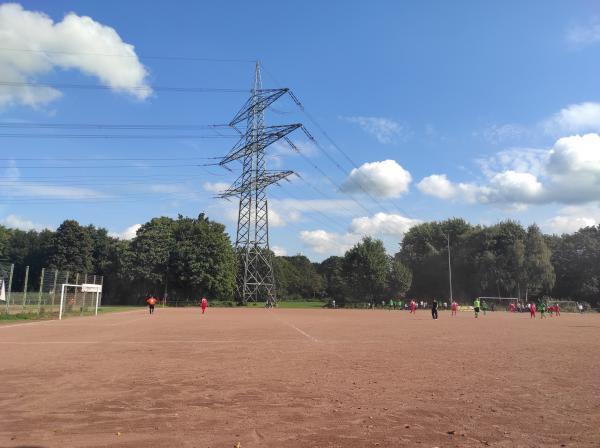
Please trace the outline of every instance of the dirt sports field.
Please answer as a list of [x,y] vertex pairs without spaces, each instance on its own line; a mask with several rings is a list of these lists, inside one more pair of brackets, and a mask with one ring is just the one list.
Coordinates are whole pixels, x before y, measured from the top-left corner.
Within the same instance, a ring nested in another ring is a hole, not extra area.
[[532,321],[525,314],[491,313],[477,320],[464,311],[455,318],[442,311],[439,321],[432,321],[426,311],[419,311],[415,319],[406,312],[355,310],[209,309],[203,318],[198,309],[158,309],[152,317],[141,311],[53,321],[0,326],[0,447],[235,447],[334,447],[411,446],[434,447],[539,447],[543,446],[600,447],[600,316],[564,314],[560,318]]

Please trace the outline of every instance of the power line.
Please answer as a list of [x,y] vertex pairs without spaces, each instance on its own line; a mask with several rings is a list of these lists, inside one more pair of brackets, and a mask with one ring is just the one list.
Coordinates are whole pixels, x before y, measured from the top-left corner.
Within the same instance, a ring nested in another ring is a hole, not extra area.
[[96,130],[100,129],[123,130],[211,130],[215,131],[219,128],[225,128],[229,125],[221,124],[145,124],[141,123],[137,124],[92,123],[26,123],[0,122],[0,128],[29,129],[89,129]]
[[188,135],[184,134],[166,135],[132,134],[57,134],[36,134],[14,133],[4,134],[6,133],[0,133],[0,138],[55,138],[59,139],[63,138],[70,139],[223,139],[232,138],[239,139],[239,135],[226,135],[222,134],[208,135]]
[[63,83],[47,83],[41,84],[29,82],[0,81],[0,86],[19,87],[49,88],[66,89],[97,90],[123,90],[146,91],[150,89],[156,91],[186,93],[249,93],[248,89],[196,87],[153,86],[116,86],[94,85]]
[[218,157],[176,157],[154,158],[149,158],[145,157],[141,158],[121,158],[105,157],[93,158],[89,157],[81,157],[75,158],[71,157],[65,158],[48,157],[38,158],[31,157],[25,158],[0,158],[0,161],[72,161],[79,161],[83,160],[91,162],[98,161],[154,161],[177,160],[208,160],[221,159]]
[[124,58],[154,59],[191,61],[208,62],[222,62],[245,63],[255,63],[257,59],[216,58],[185,56],[150,55],[138,54],[108,54],[100,53],[78,52],[56,51],[27,49],[9,48],[0,48],[0,51],[6,51],[28,53],[65,55],[86,56],[111,57]]
[[[337,151],[344,156],[344,157],[355,169],[359,169],[358,165],[330,136],[306,109],[295,94],[289,90],[288,93],[292,99],[298,106],[299,108],[324,136]],[[361,185],[360,181],[356,180],[358,187],[367,195],[389,214],[389,210],[375,197],[366,189]],[[398,205],[394,202],[392,202],[393,206],[402,214],[410,218],[410,215]],[[327,153],[323,147],[311,135],[307,133],[312,142],[325,153]],[[338,168],[343,170],[340,165],[335,162],[334,163]]]

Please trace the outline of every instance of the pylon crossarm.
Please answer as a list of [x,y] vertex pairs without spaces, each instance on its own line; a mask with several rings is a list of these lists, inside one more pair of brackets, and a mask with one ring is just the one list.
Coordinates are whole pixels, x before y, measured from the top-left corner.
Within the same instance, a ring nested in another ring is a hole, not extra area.
[[241,138],[228,154],[218,164],[222,166],[230,162],[244,157],[251,153],[262,151],[264,149],[302,126],[301,124],[293,124],[289,125],[264,127],[265,132],[260,134],[257,138],[250,141],[247,141],[246,137]]
[[252,179],[250,183],[245,183],[239,178],[226,190],[215,196],[218,198],[225,198],[233,196],[238,196],[245,192],[250,188],[254,190],[259,190],[276,183],[296,173],[292,171],[288,171],[272,172],[272,171],[256,179]]
[[251,96],[228,125],[233,126],[248,119],[253,114],[262,112],[283,95],[289,91],[288,87],[278,89],[265,89],[257,90],[254,95]]

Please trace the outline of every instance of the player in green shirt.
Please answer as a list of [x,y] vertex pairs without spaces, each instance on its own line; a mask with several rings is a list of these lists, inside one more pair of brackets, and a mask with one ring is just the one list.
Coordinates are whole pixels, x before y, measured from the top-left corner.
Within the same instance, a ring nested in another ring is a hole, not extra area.
[[545,315],[546,309],[546,303],[543,301],[541,301],[538,308],[539,308],[540,314],[540,318],[542,319],[546,317]]
[[485,316],[488,309],[488,306],[484,299],[481,304],[481,308],[483,312],[484,317]]
[[480,310],[480,302],[479,298],[476,298],[474,301],[474,308],[475,318],[479,318],[478,317]]

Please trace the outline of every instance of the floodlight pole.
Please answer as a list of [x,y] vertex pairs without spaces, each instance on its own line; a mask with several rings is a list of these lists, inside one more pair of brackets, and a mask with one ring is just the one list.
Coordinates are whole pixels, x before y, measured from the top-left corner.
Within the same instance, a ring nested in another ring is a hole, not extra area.
[[451,264],[450,240],[450,235],[448,232],[447,236],[448,258],[449,282],[450,296],[450,301],[452,304],[453,300],[452,279]]

